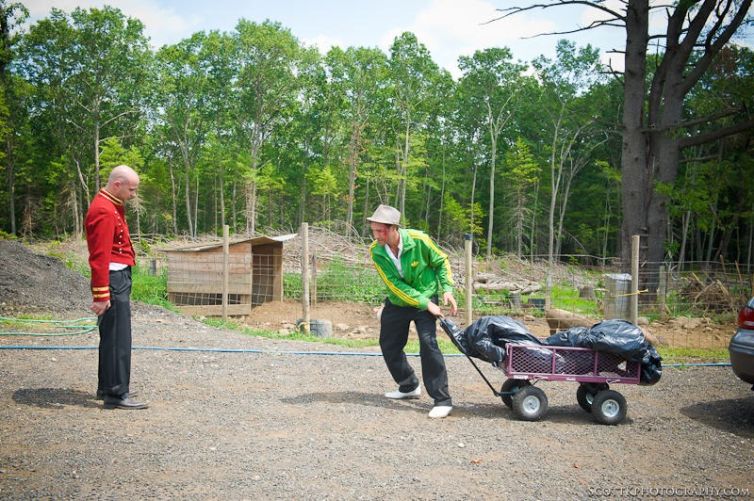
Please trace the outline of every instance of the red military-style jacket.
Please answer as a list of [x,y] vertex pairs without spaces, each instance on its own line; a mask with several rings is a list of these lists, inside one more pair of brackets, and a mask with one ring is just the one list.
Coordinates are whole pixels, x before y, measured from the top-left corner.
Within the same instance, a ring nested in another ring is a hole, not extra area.
[[85,220],[85,226],[89,255],[89,262],[91,270],[91,288],[94,301],[106,301],[110,300],[109,285],[109,266],[111,262],[133,266],[135,262],[135,254],[130,237],[128,226],[126,221],[124,203],[102,188],[91,202]]

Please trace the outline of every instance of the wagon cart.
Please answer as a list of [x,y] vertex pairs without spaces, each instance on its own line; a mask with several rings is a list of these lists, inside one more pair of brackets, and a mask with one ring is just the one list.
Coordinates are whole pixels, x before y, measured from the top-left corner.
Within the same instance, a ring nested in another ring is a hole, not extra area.
[[576,393],[577,401],[581,408],[592,415],[597,422],[605,424],[618,424],[625,418],[627,410],[626,399],[617,391],[610,389],[610,383],[635,384],[640,382],[641,362],[631,362],[613,354],[595,351],[588,348],[509,343],[505,344],[506,358],[499,367],[508,378],[498,392],[453,335],[453,325],[441,317],[440,324],[456,347],[465,355],[496,396],[522,420],[535,421],[544,417],[548,409],[548,401],[545,392],[534,384],[540,381],[570,381],[579,383]]

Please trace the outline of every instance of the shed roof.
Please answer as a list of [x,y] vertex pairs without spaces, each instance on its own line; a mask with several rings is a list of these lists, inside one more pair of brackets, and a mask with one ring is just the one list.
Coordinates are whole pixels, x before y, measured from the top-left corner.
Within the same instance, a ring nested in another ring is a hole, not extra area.
[[[230,246],[243,243],[249,243],[253,246],[274,243],[282,243],[294,238],[298,235],[296,233],[270,237],[266,236],[262,236],[232,240],[229,243]],[[166,252],[200,252],[215,249],[223,246],[223,242],[221,240],[220,242],[216,242],[197,244],[172,248],[166,248],[160,249]]]

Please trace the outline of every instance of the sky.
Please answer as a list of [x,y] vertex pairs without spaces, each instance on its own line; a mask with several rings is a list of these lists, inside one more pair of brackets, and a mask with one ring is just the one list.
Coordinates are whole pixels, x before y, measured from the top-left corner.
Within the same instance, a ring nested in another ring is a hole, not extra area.
[[[30,23],[46,17],[53,6],[68,12],[77,8],[101,7],[106,4],[119,8],[126,15],[141,20],[154,48],[175,43],[199,31],[232,31],[240,18],[256,22],[267,20],[278,21],[305,45],[317,47],[324,55],[331,46],[350,47],[378,47],[387,53],[395,37],[405,31],[413,32],[430,52],[435,62],[456,77],[461,76],[456,63],[460,55],[471,56],[477,50],[492,47],[509,47],[515,59],[527,62],[541,55],[553,58],[555,44],[559,38],[569,38],[581,46],[589,44],[600,49],[603,61],[617,70],[623,70],[622,56],[608,52],[623,47],[625,34],[620,28],[606,28],[564,36],[548,36],[528,38],[541,33],[574,29],[588,24],[599,16],[599,11],[585,7],[563,7],[525,12],[504,20],[486,23],[501,14],[495,9],[531,4],[532,0],[175,0],[20,0],[30,11]],[[660,26],[663,19],[654,19],[653,24]],[[607,0],[608,4],[619,5],[617,0]]]

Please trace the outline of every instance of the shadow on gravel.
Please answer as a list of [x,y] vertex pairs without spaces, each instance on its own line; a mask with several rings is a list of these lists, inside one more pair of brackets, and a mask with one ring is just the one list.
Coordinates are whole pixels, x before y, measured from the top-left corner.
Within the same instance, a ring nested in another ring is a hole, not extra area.
[[[408,400],[398,401],[390,400],[378,394],[351,391],[349,392],[335,392],[327,393],[321,392],[304,394],[293,397],[281,398],[282,403],[297,405],[305,405],[312,402],[324,402],[332,404],[351,404],[405,411],[427,413],[431,407],[430,402],[417,400]],[[457,418],[462,417],[514,421],[518,420],[511,410],[507,409],[502,403],[497,404],[454,403],[452,416]],[[559,407],[551,407],[543,420],[555,423],[566,423],[570,425],[596,425],[592,417],[577,406],[561,406]],[[629,417],[624,420],[624,424],[633,422]]]
[[94,394],[71,389],[59,388],[30,388],[26,389],[19,389],[13,393],[13,399],[16,403],[43,408],[60,408],[64,406],[76,406],[88,408],[97,408],[101,406],[94,398]]
[[682,408],[681,412],[688,417],[711,427],[734,434],[741,437],[754,438],[754,396],[746,398],[721,400],[709,402],[703,402]]
[[[334,404],[347,403],[374,407],[385,408],[390,407],[397,402],[391,401],[379,395],[369,393],[349,391],[351,392],[330,392],[332,393],[319,392],[299,395],[294,397],[288,397],[281,399],[281,402],[297,405],[307,404],[313,402],[325,402]],[[418,402],[415,400],[407,400],[400,402],[406,410],[417,410],[417,407],[412,405],[404,405],[410,402]]]
[[[549,407],[547,414],[540,420],[546,422],[567,424],[570,426],[588,426],[597,425],[592,416],[584,411],[578,406],[559,406]],[[510,421],[520,421],[513,412],[501,403],[500,405],[488,404],[468,404],[454,407],[454,415],[466,415],[472,417],[491,419],[502,419]],[[631,424],[633,421],[629,415],[620,425]]]

